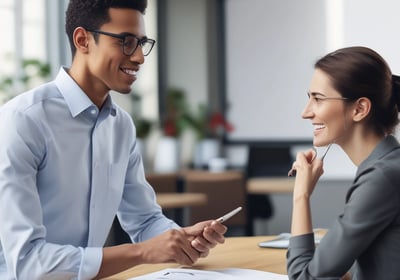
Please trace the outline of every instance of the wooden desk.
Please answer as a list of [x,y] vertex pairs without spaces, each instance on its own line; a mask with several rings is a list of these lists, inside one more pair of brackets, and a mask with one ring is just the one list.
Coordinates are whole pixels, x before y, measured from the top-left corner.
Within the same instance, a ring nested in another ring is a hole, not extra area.
[[180,208],[184,207],[204,205],[207,204],[207,197],[205,194],[199,193],[156,193],[156,196],[158,204],[164,209]]
[[294,178],[278,177],[262,177],[258,178],[252,178],[248,179],[246,185],[247,193],[252,194],[261,194],[284,193],[292,193],[294,185]]
[[[223,244],[218,246],[210,251],[210,255],[206,258],[201,259],[192,267],[198,269],[211,270],[229,268],[245,268],[266,271],[283,274],[286,274],[286,249],[275,249],[259,248],[258,245],[259,242],[274,238],[274,236],[256,236],[254,237],[236,237],[226,238],[226,242]],[[112,280],[122,280],[167,268],[174,268],[179,267],[179,265],[171,263],[170,264],[142,265],[137,266],[105,279]]]

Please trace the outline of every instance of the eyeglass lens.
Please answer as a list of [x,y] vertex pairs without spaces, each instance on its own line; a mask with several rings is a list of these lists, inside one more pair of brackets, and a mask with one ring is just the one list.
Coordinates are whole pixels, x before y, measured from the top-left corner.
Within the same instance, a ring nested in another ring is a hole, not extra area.
[[125,35],[123,49],[125,55],[132,55],[138,46],[140,45],[142,49],[143,55],[146,56],[149,54],[152,49],[154,42],[148,39],[144,39],[140,40],[134,36],[128,35],[126,37]]

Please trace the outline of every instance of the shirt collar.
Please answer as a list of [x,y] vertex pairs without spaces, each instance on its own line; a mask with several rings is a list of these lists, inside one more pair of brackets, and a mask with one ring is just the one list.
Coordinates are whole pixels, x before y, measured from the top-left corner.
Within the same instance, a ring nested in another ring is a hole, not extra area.
[[[67,68],[62,67],[59,72],[55,79],[55,82],[57,86],[65,100],[70,111],[72,116],[75,117],[89,108],[95,106],[95,105],[85,93],[67,72]],[[105,109],[113,116],[117,115],[115,105],[111,98],[109,94],[102,108]]]
[[103,105],[103,109],[101,110],[107,110],[111,116],[116,116],[116,107],[111,97],[111,95],[108,95]]
[[380,141],[373,151],[371,153],[360,165],[357,171],[357,174],[356,176],[357,178],[360,174],[371,166],[378,160],[382,158],[393,150],[397,148],[399,148],[399,143],[397,139],[392,135],[389,135]]

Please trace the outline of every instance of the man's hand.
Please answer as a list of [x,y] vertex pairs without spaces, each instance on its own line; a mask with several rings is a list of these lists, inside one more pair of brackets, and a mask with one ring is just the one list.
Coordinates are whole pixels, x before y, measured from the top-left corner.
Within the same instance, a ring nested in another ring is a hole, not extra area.
[[224,234],[226,233],[227,227],[219,222],[212,220],[200,222],[192,226],[183,228],[181,229],[185,234],[189,236],[189,241],[191,242],[191,246],[198,252],[200,257],[204,257],[208,256],[210,249],[215,247],[218,243],[222,244],[225,240]]
[[158,263],[175,262],[184,265],[191,265],[195,263],[200,256],[199,251],[192,246],[191,241],[195,238],[183,230],[172,229],[149,240],[135,244],[140,247],[140,251],[142,256],[142,263]]
[[135,244],[139,249],[138,250],[141,256],[141,261],[138,263],[160,263],[173,262],[185,265],[192,265],[197,261],[199,257],[204,257],[208,255],[210,249],[214,247],[219,243],[223,243],[225,239],[224,235],[228,228],[219,222],[213,220],[209,220],[187,227],[178,230],[176,229],[170,230],[153,238],[143,242]]
[[144,242],[107,247],[103,249],[103,259],[101,268],[95,279],[100,279],[139,264],[152,264],[172,262],[188,266],[193,265],[200,257],[204,257],[208,255],[209,249],[214,247],[219,243],[224,243],[224,234],[228,228],[219,222],[211,220],[198,223],[192,226],[179,229],[172,229]]

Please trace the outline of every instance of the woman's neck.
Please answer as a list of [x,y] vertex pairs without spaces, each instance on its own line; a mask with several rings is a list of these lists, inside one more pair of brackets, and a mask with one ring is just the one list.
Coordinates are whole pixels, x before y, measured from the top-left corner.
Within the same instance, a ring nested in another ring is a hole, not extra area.
[[368,133],[355,133],[350,140],[345,143],[339,144],[342,148],[356,166],[358,166],[368,157],[378,144],[385,136],[380,136],[375,133],[370,132]]

